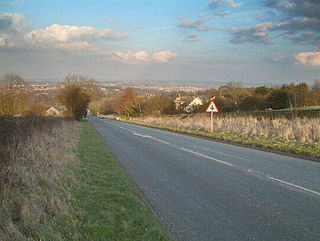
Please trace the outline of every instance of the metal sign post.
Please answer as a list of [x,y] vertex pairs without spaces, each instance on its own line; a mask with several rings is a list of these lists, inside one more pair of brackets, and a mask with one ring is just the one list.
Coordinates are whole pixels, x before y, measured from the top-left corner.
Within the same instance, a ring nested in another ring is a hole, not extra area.
[[213,112],[211,112],[211,122],[209,123],[211,123],[210,127],[210,131],[213,132]]
[[216,105],[213,100],[214,98],[214,96],[211,100],[211,102],[206,111],[207,113],[211,113],[210,129],[211,132],[213,132],[213,113],[215,112],[219,112],[219,111]]

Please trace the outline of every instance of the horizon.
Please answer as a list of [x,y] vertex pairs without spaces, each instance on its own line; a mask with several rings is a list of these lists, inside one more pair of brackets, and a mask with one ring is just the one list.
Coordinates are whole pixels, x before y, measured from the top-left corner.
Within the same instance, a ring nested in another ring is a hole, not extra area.
[[[296,85],[302,83],[307,83],[298,81],[294,82],[284,82],[280,84],[275,84],[273,85],[269,83],[264,84],[260,82],[259,83],[249,82],[244,83],[242,82],[231,81],[227,82],[223,81],[204,81],[182,80],[124,80],[98,80],[94,79],[98,85],[108,83],[115,83],[120,85],[117,87],[123,86],[130,85],[138,85],[132,87],[135,88],[142,84],[147,84],[145,85],[156,83],[160,85],[156,87],[166,86],[170,85],[174,87],[197,87],[205,89],[213,89],[211,88],[217,89],[230,83],[240,84],[241,88],[254,88],[264,86],[271,88],[279,88],[284,85],[288,85],[292,84]],[[49,80],[41,79],[36,80],[34,79],[25,79],[28,83],[36,85],[42,85],[51,84],[55,86],[64,82],[64,79],[47,79]],[[311,82],[308,86],[310,90],[315,82]]]
[[132,2],[124,0],[92,1],[45,1],[27,0],[15,1],[1,0],[0,5],[0,73],[1,77],[8,73],[17,73],[27,80],[63,80],[65,76],[71,73],[92,77],[99,81],[150,81],[190,82],[199,83],[206,82],[224,84],[231,82],[239,82],[246,86],[280,86],[284,84],[306,82],[310,87],[315,79],[320,79],[320,2],[309,0],[258,1],[232,0],[216,0],[154,1],[140,0]]

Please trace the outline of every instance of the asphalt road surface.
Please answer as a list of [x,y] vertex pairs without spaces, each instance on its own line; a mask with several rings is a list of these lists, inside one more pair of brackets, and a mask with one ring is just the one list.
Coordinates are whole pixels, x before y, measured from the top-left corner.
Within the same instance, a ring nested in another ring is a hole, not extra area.
[[113,154],[141,192],[141,196],[173,238],[178,240],[320,240],[320,163],[305,160],[251,149],[178,134],[95,117],[88,118]]

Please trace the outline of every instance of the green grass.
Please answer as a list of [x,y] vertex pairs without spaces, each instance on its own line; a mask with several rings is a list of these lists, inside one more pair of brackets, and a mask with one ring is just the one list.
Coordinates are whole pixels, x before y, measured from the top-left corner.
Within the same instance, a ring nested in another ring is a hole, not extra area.
[[161,125],[140,123],[136,121],[131,121],[129,122],[141,125],[151,127],[189,134],[199,136],[207,137],[218,140],[225,141],[238,144],[242,144],[256,147],[265,148],[282,152],[295,154],[307,157],[317,158],[315,159],[319,162],[318,158],[320,158],[320,145],[316,144],[305,143],[301,143],[293,141],[286,141],[279,139],[253,136],[243,135],[237,135],[233,133],[223,132],[212,132],[204,131],[188,128],[184,128],[176,127]]
[[65,215],[61,224],[65,231],[65,236],[67,240],[171,240],[171,239],[141,199],[138,192],[121,168],[117,161],[115,160],[89,122],[84,121],[78,153],[81,165],[76,175],[78,183],[72,195],[74,196],[72,201],[73,211],[69,215]]

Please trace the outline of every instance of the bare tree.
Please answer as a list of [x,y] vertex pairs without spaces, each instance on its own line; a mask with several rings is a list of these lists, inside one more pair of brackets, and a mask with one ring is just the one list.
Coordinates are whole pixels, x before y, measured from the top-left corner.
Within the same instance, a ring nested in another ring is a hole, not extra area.
[[316,79],[315,78],[312,88],[314,90],[319,90],[320,88],[320,80]]
[[1,81],[0,86],[0,115],[6,115],[10,116],[17,115],[22,115],[29,103],[31,94],[31,88],[29,84],[25,82],[21,76],[16,74],[11,73],[5,75]]

